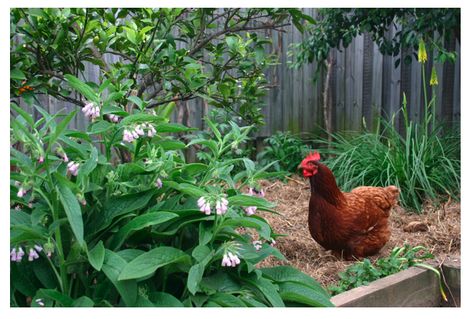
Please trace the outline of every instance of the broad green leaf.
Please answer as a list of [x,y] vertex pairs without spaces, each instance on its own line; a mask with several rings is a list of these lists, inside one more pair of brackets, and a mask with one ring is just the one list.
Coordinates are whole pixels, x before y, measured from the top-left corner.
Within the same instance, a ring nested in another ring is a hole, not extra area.
[[268,240],[271,238],[271,227],[265,222],[255,217],[242,216],[237,218],[227,219],[222,223],[222,227],[224,226],[243,227],[247,227],[257,229],[260,236]]
[[180,183],[182,184],[168,182],[165,185],[172,188],[177,190],[187,195],[194,197],[199,197],[203,196],[207,194],[205,191],[198,187],[191,184],[185,183]]
[[135,104],[141,109],[143,109],[145,105],[145,104],[142,99],[136,96],[129,96],[127,99],[131,102]]
[[156,131],[159,133],[174,133],[185,132],[189,131],[196,130],[195,128],[190,128],[181,124],[175,123],[163,123],[155,126]]
[[87,252],[88,259],[93,268],[100,272],[101,269],[104,261],[105,255],[105,248],[102,241],[99,241],[95,247]]
[[100,134],[104,133],[108,131],[114,127],[114,124],[104,120],[99,120],[91,124],[90,128],[87,133],[87,134],[91,135]]
[[118,279],[119,275],[127,265],[126,261],[117,254],[107,249],[105,251],[105,258],[102,270],[118,291],[124,302],[128,307],[135,305],[137,299],[138,293],[137,284],[135,280],[127,280],[119,281]]
[[23,262],[19,263],[10,263],[10,283],[13,288],[18,291],[22,294],[26,296],[34,296],[38,288],[35,286],[40,283],[35,280],[35,277],[32,271],[28,268],[27,263]]
[[201,163],[193,163],[186,165],[182,170],[182,172],[191,176],[193,176],[206,171],[209,169],[208,165]]
[[117,251],[116,253],[127,262],[128,262],[134,259],[145,252],[145,251],[137,249],[123,249],[125,250]]
[[93,307],[94,305],[94,301],[88,297],[86,296],[82,296],[76,299],[75,299],[72,305],[74,307]]
[[333,306],[329,298],[325,294],[321,294],[319,291],[312,289],[305,285],[299,283],[293,282],[284,282],[279,284],[279,292],[282,299],[286,301],[291,301],[317,307],[328,307]]
[[53,289],[58,288],[58,283],[57,278],[54,273],[49,263],[46,259],[47,258],[39,258],[39,259],[35,261],[34,267],[32,267],[32,269],[36,277],[41,283],[44,288]]
[[98,105],[100,104],[100,101],[98,96],[92,88],[88,85],[74,76],[70,74],[67,74],[63,76],[67,81],[71,87],[78,91],[88,99],[89,101],[93,102]]
[[221,141],[222,136],[216,125],[210,119],[206,118],[206,122],[207,124],[210,128],[219,141]]
[[92,146],[92,150],[90,154],[90,158],[83,164],[79,167],[79,169],[78,174],[82,176],[86,176],[90,174],[96,167],[98,162],[98,152],[97,148],[93,147]]
[[10,103],[10,107],[14,110],[21,116],[23,117],[30,126],[30,127],[34,127],[34,121],[32,116],[27,112],[21,108],[19,107],[14,103]]
[[150,212],[136,217],[130,221],[124,226],[120,228],[119,232],[114,236],[112,242],[109,246],[115,249],[120,247],[126,239],[128,237],[134,232],[141,229],[154,225],[160,224],[179,216],[174,213],[159,211],[161,212]]
[[134,30],[128,27],[123,27],[123,28],[125,31],[127,39],[135,45],[137,45],[137,31]]
[[283,307],[285,306],[283,301],[279,295],[277,286],[273,284],[270,280],[264,278],[260,278],[257,280],[251,281],[254,286],[254,287],[261,291],[272,306],[277,307]]
[[55,129],[52,133],[51,136],[48,141],[49,145],[48,146],[48,150],[50,150],[52,146],[67,127],[67,126],[76,114],[77,110],[75,110],[70,113],[57,125]]
[[204,225],[206,224],[204,223],[200,223],[199,226],[199,245],[205,246],[212,238],[213,236],[213,231],[212,227]]
[[153,273],[159,268],[172,263],[179,263],[190,264],[190,256],[178,249],[171,247],[163,246],[150,250],[150,251],[139,256],[126,265],[122,272],[120,274],[118,279],[121,280],[136,279],[144,277]]
[[68,137],[64,136],[60,137],[59,136],[59,140],[63,142],[68,146],[74,150],[75,152],[79,153],[82,158],[87,158],[87,153],[89,149],[89,147],[84,144],[80,144],[75,141],[74,141]]
[[119,124],[120,128],[121,127],[135,123],[148,122],[158,123],[162,123],[164,120],[162,117],[150,114],[140,113],[136,114],[135,114],[124,117],[122,121]]
[[82,214],[80,206],[76,197],[72,192],[68,186],[60,179],[56,179],[57,183],[56,190],[60,200],[63,206],[70,225],[73,233],[77,241],[81,246],[85,246],[84,237],[83,239],[84,232]]
[[217,293],[212,295],[211,295],[209,299],[209,302],[213,302],[223,307],[246,307],[246,304],[241,300],[237,297],[229,293]]
[[241,285],[227,273],[222,272],[218,272],[211,275],[203,278],[201,282],[201,287],[206,288],[204,289],[224,292],[231,292],[236,291],[241,289]]
[[149,296],[150,301],[157,307],[182,307],[184,306],[181,301],[169,293],[156,291],[155,292],[151,292]]
[[189,271],[187,279],[187,287],[189,291],[192,295],[195,295],[198,290],[198,286],[201,280],[205,270],[205,266],[204,266],[200,263],[199,263],[192,266]]
[[124,215],[130,212],[138,210],[146,206],[150,200],[156,193],[157,190],[154,188],[147,191],[136,193],[129,194],[119,197],[111,197],[105,202],[103,211],[97,217],[97,219],[92,222],[93,228],[94,233],[98,231],[102,230],[109,226],[112,222],[114,218]]
[[12,147],[11,146],[10,151],[13,156],[18,162],[21,166],[22,170],[29,172],[33,170],[33,164],[30,157]]
[[268,208],[273,207],[276,205],[274,204],[269,202],[263,198],[258,197],[254,196],[242,195],[236,195],[228,198],[229,204],[229,205],[240,206],[255,206],[259,208]]
[[37,299],[46,299],[46,298],[56,302],[57,303],[62,306],[66,307],[70,307],[73,303],[73,299],[66,295],[61,293],[55,289],[39,289],[35,297]]
[[161,141],[154,142],[152,143],[160,146],[166,151],[171,150],[175,150],[184,149],[186,146],[186,144],[180,141],[170,140],[159,140]]
[[26,78],[25,74],[20,70],[18,69],[11,69],[10,72],[10,77],[11,79],[20,80],[25,80]]
[[11,209],[10,212],[10,226],[21,225],[27,226],[31,226],[32,222],[31,221],[31,215],[26,213],[23,211],[18,211]]
[[275,266],[277,267],[265,268],[261,268],[263,276],[279,283],[290,282],[294,282],[302,284],[307,286],[319,292],[319,293],[327,298],[331,298],[330,297],[327,292],[322,288],[318,282],[311,277],[295,268],[288,266]]
[[217,156],[219,152],[218,151],[218,146],[217,142],[213,140],[201,139],[195,139],[188,143],[187,146],[188,147],[195,144],[199,144],[205,146],[207,146],[212,152],[214,156]]
[[201,262],[212,253],[211,249],[208,246],[204,245],[197,245],[192,252],[192,257],[193,257],[198,261],[196,262]]

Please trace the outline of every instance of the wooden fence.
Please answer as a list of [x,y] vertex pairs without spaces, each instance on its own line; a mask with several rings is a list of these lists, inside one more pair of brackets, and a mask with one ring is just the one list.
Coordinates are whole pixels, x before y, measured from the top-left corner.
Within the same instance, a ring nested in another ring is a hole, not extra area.
[[[331,55],[334,61],[330,85],[330,90],[332,105],[332,127],[334,131],[359,131],[365,124],[370,130],[378,115],[389,118],[400,110],[403,92],[407,96],[409,116],[417,122],[423,118],[423,100],[421,74],[421,65],[416,61],[406,65],[403,61],[396,69],[395,64],[397,57],[383,56],[368,35],[357,36],[346,49],[332,50]],[[297,133],[317,133],[324,126],[322,98],[322,85],[324,78],[323,74],[314,82],[315,64],[306,64],[299,69],[290,68],[290,58],[287,54],[292,43],[301,42],[305,37],[292,25],[287,28],[285,33],[267,31],[273,42],[268,51],[279,55],[279,64],[267,71],[267,77],[272,86],[265,98],[265,105],[262,110],[266,124],[257,134],[261,137],[269,136],[278,131],[290,130]],[[437,117],[448,122],[460,122],[460,47],[458,43],[445,43],[449,49],[455,48],[458,56],[455,64],[448,63],[436,66],[440,85],[435,87],[437,99]],[[181,119],[187,125],[199,128],[204,128],[203,118],[209,109],[201,98],[180,103],[174,119]],[[46,96],[40,96],[41,105],[53,113],[63,108],[71,109],[76,106]],[[99,67],[89,64],[85,71],[85,80],[98,82]],[[73,125],[76,129],[84,129],[88,120],[79,112]],[[426,75],[429,80],[432,67],[431,57],[426,64]],[[105,55],[106,62],[111,63],[120,59],[115,56]],[[305,13],[315,17],[317,9],[304,9]],[[400,118],[396,122],[399,130],[404,129]],[[428,96],[433,93],[428,85]],[[402,50],[403,57],[408,52]],[[394,26],[390,32],[394,33]]]

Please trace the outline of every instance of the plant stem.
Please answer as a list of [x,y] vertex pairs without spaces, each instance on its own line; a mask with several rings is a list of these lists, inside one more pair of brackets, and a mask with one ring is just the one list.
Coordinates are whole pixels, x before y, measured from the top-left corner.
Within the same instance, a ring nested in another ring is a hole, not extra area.
[[[59,225],[55,231],[55,240],[57,248],[58,253],[61,282],[62,284],[61,286],[63,294],[68,292],[68,285],[67,270],[65,264],[64,254],[62,245],[62,241],[60,227]],[[52,211],[53,223],[59,220],[58,208],[58,204],[57,191],[55,194],[53,191],[52,202]],[[46,155],[46,160],[45,167],[47,168],[47,172],[51,191],[54,189],[54,185],[49,168],[50,167],[49,162]]]
[[421,64],[422,74],[423,93],[424,95],[424,104],[425,108],[424,113],[424,129],[426,135],[428,132],[428,118],[429,112],[428,101],[427,88],[426,81],[425,68],[425,64],[423,63]]

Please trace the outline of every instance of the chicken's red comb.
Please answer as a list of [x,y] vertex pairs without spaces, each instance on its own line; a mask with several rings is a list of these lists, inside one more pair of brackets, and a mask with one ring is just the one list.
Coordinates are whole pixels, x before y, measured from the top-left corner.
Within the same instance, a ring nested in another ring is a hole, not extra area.
[[305,159],[307,160],[305,161],[319,161],[320,159],[320,154],[316,151],[312,151],[314,152],[309,153]]

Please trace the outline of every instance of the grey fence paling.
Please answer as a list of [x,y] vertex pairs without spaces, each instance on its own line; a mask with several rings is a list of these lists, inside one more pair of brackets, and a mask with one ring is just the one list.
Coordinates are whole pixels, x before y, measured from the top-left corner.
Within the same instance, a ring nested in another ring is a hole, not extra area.
[[[358,36],[346,49],[333,49],[331,55],[333,62],[330,90],[332,107],[332,127],[334,131],[359,131],[365,122],[368,129],[372,129],[379,114],[388,119],[398,112],[401,105],[403,92],[407,95],[409,116],[413,121],[421,121],[424,107],[420,64],[414,60],[410,65],[403,62],[396,68],[395,61],[398,57],[383,56],[367,34]],[[267,52],[276,53],[279,57],[279,64],[269,69],[266,73],[270,85],[263,109],[266,125],[259,130],[258,137],[270,136],[277,131],[290,130],[297,133],[318,133],[324,127],[322,97],[322,87],[325,75],[321,74],[314,82],[315,64],[305,64],[299,69],[290,68],[290,58],[287,54],[292,43],[301,42],[305,37],[293,26],[289,26],[284,33],[273,31],[264,31],[273,41]],[[436,65],[440,85],[435,87],[437,99],[437,117],[448,122],[460,122],[460,43],[445,43],[450,48],[455,48],[458,55],[455,64]],[[203,117],[207,114],[209,107],[201,98],[180,102],[174,115],[174,120],[190,126],[200,128],[204,127]],[[44,95],[39,97],[43,107],[53,113],[64,108],[71,110],[77,106]],[[87,63],[83,79],[98,83],[100,69],[96,66]],[[72,126],[78,129],[85,128],[88,120],[79,112]],[[426,65],[426,74],[429,79],[432,66],[432,53]],[[106,54],[105,59],[107,63],[113,63],[121,58]],[[304,9],[305,13],[315,17],[317,9]],[[403,130],[403,122],[398,118],[396,122],[398,130]],[[402,50],[402,56],[406,55],[408,51]],[[429,85],[429,96],[433,93]],[[394,34],[394,26],[389,33]]]

